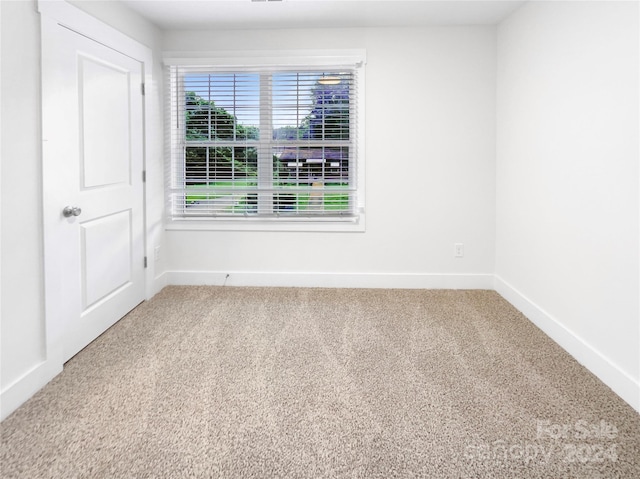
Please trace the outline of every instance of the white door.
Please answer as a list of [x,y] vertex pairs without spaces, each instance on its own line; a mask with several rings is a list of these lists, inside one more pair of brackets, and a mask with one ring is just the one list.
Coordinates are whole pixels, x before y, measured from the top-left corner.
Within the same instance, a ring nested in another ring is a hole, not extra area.
[[49,344],[54,344],[65,362],[144,300],[143,135],[142,63],[59,25],[52,22],[43,28],[43,179],[46,313]]

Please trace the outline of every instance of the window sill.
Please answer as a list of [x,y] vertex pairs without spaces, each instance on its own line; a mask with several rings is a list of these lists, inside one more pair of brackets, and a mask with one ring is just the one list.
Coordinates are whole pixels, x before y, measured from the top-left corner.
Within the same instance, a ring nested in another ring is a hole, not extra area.
[[263,231],[286,232],[365,232],[365,215],[361,213],[358,217],[340,220],[330,219],[325,219],[321,221],[305,219],[292,219],[236,218],[203,218],[167,219],[164,230],[171,231]]

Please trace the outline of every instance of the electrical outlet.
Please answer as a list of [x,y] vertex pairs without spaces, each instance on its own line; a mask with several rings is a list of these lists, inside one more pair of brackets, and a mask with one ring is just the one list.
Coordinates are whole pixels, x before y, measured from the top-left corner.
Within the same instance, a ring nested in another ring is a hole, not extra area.
[[155,246],[154,251],[154,261],[158,261],[160,257],[160,246],[158,245],[159,246]]
[[454,243],[454,257],[456,258],[460,258],[464,257],[464,244],[462,243]]

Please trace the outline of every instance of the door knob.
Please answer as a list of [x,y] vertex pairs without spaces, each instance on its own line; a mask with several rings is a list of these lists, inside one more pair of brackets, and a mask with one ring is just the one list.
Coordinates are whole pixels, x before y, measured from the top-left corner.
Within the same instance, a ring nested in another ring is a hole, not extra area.
[[64,217],[79,216],[82,212],[81,208],[79,207],[66,206],[63,210],[64,211],[62,213]]

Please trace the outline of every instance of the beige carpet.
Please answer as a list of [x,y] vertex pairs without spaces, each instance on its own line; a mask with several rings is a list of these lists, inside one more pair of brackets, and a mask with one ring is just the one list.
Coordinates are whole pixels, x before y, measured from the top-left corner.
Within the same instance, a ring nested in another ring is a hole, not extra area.
[[354,290],[271,288],[168,287],[152,300],[140,306],[65,365],[65,371],[1,424],[0,474],[1,478],[170,478],[193,477],[248,478],[585,478],[640,478],[640,416],[493,291]]

